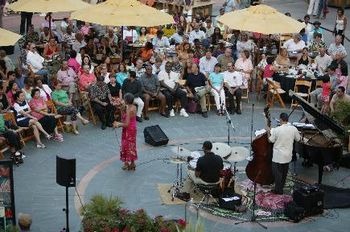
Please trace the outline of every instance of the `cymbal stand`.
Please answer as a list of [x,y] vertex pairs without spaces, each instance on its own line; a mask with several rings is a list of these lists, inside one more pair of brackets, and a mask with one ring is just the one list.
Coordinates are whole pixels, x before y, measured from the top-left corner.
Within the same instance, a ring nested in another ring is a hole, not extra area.
[[[169,194],[170,192],[172,196],[172,200],[173,202],[176,196],[177,198],[178,193],[180,193],[180,190],[183,186],[182,166],[182,163],[178,162],[180,163],[176,163],[176,178],[173,183],[171,187],[168,191]],[[180,148],[178,145],[178,155],[179,157],[179,152]]]

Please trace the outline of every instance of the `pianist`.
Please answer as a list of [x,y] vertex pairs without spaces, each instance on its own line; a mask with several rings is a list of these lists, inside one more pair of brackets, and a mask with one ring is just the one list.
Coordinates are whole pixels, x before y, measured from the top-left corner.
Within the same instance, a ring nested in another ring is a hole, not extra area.
[[285,113],[280,113],[280,126],[270,129],[268,128],[267,130],[269,134],[269,141],[275,144],[273,146],[272,171],[273,175],[275,184],[275,188],[272,192],[276,194],[283,194],[283,190],[285,183],[288,171],[290,161],[292,160],[292,156],[293,146],[294,141],[299,141],[301,138],[299,132],[296,127],[288,123],[289,116]]

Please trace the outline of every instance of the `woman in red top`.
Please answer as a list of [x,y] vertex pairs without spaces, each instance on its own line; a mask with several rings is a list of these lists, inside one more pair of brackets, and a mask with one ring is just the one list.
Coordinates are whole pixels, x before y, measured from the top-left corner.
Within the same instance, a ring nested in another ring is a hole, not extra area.
[[31,93],[32,99],[29,103],[29,105],[32,111],[31,114],[33,116],[38,120],[46,132],[51,135],[51,134],[55,135],[53,137],[54,140],[59,142],[63,142],[63,138],[62,134],[58,133],[58,131],[56,125],[56,115],[52,113],[49,113],[48,107],[47,106],[44,100],[40,95],[40,90],[36,88],[34,89],[33,89]]
[[322,90],[321,99],[323,103],[322,105],[321,112],[322,113],[328,113],[329,109],[330,98],[331,88],[330,78],[329,75],[324,75],[322,78]]
[[46,45],[45,43],[44,50],[44,54],[43,52],[45,58],[51,59],[57,54],[59,54],[59,48],[57,44],[55,39],[53,38],[52,37]]
[[15,100],[14,96],[17,91],[19,91],[19,89],[17,83],[14,81],[10,81],[7,87],[6,92],[7,97],[9,102],[11,106],[13,106],[15,102]]
[[272,57],[268,57],[266,61],[267,62],[267,66],[266,64],[263,75],[264,78],[272,78],[274,74],[275,70],[274,66],[273,65],[274,59]]
[[84,65],[83,68],[83,74],[82,72],[79,76],[79,89],[83,91],[87,91],[88,89],[91,85],[92,84],[96,82],[96,78],[94,74],[95,73],[90,73],[90,69],[88,65]]

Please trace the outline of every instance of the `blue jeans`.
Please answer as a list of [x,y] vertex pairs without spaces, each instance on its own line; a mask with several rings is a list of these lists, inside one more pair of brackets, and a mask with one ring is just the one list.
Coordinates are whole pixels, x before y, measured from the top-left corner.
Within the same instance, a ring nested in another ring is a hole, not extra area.
[[35,74],[39,75],[43,77],[43,83],[48,84],[50,86],[48,75],[49,75],[49,71],[46,69],[42,69],[40,70],[35,73]]

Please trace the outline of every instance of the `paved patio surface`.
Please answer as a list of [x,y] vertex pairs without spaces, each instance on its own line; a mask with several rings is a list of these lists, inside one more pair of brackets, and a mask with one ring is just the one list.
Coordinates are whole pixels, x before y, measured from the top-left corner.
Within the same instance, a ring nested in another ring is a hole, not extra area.
[[[64,134],[65,143],[45,142],[47,149],[36,149],[33,142],[29,142],[24,149],[27,156],[23,165],[14,169],[15,183],[16,213],[25,212],[33,215],[33,232],[54,232],[59,231],[65,226],[65,216],[61,209],[65,206],[65,189],[55,183],[56,173],[55,156],[61,154],[73,154],[77,160],[77,182],[79,186],[79,191],[84,202],[88,201],[92,195],[101,193],[107,196],[119,196],[124,202],[124,206],[133,209],[144,208],[153,216],[161,214],[169,218],[184,218],[184,206],[170,206],[162,205],[156,185],[160,183],[171,183],[175,177],[175,166],[161,161],[172,155],[171,148],[178,145],[182,145],[192,150],[200,149],[203,141],[208,139],[214,141],[226,142],[227,138],[227,127],[225,117],[218,117],[212,112],[207,120],[198,115],[192,115],[188,118],[177,117],[166,119],[156,114],[151,114],[150,121],[139,124],[137,137],[139,157],[137,170],[133,173],[128,173],[121,170],[121,164],[118,159],[119,147],[117,140],[120,136],[120,129],[115,131],[110,128],[104,131],[93,125],[80,126],[81,135]],[[324,215],[298,224],[284,223],[268,223],[269,231],[342,231],[348,231],[350,211],[349,209],[328,210]],[[231,116],[236,130],[231,132],[232,137],[231,141],[232,145],[249,147],[250,141],[250,129],[251,103],[255,103],[254,124],[254,130],[263,128],[265,123],[262,113],[264,105],[262,101],[257,103],[252,96],[250,103],[244,102],[243,114]],[[201,214],[206,227],[206,231],[265,231],[259,227],[251,224],[234,225],[228,221]],[[144,143],[142,130],[147,126],[159,124],[170,140],[168,145],[163,147],[152,147]],[[289,11],[297,18],[303,18],[307,4],[303,1],[281,0],[265,0],[267,4],[271,5],[283,12]],[[350,188],[349,170],[342,169],[325,175],[323,183]],[[77,232],[80,227],[80,220],[76,208],[81,207],[74,188],[70,188],[70,209],[71,231]],[[317,167],[307,169],[303,168],[298,161],[297,170],[298,174],[317,180]],[[19,16],[10,16],[5,19],[5,28],[17,31],[19,27]],[[332,28],[335,10],[331,8],[331,12],[327,20],[321,22],[327,27]],[[277,117],[283,111],[289,112],[290,108],[282,109],[276,107],[271,110],[272,117]],[[297,121],[301,115],[300,111],[295,111],[291,117],[291,121]],[[326,41],[331,41],[332,37],[328,32],[326,36]],[[39,16],[35,16],[34,21],[37,25],[40,21]],[[238,165],[243,167],[247,164],[243,162]],[[189,216],[194,217],[195,213],[191,211]],[[345,14],[350,15],[347,9]]]

